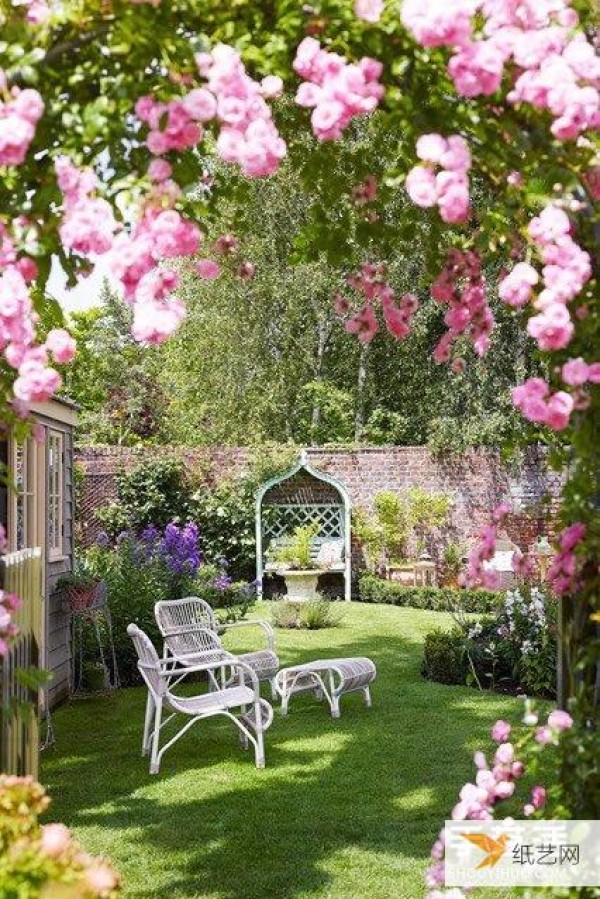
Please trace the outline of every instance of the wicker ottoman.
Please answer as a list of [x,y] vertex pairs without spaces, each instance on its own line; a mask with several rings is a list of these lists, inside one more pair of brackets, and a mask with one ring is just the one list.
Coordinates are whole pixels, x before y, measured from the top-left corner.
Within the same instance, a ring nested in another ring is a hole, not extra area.
[[367,707],[371,707],[370,684],[376,679],[376,669],[374,663],[366,657],[317,660],[304,664],[281,669],[278,674],[275,681],[277,691],[281,697],[281,706],[282,714],[287,714],[290,697],[295,693],[306,692],[313,692],[318,700],[326,698],[329,704],[332,718],[340,718],[340,697],[346,693],[359,691],[363,693]]

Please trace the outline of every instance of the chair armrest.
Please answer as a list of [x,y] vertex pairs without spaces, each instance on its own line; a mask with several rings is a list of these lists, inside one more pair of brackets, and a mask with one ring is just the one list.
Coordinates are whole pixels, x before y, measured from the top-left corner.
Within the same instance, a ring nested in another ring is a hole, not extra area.
[[[232,654],[224,652],[224,657],[222,660],[177,668],[166,669],[161,672],[169,678],[174,677],[184,676],[192,673],[219,669],[225,666],[239,669],[244,675],[244,680],[249,680],[256,697],[257,702],[260,698],[260,691],[259,682],[256,673],[249,665],[242,661]],[[180,658],[185,658],[185,656],[181,656]]]
[[222,632],[238,628],[247,627],[260,627],[264,632],[266,637],[268,650],[275,651],[275,632],[271,625],[266,621],[262,619],[249,619],[227,624],[220,625],[220,631]]
[[[221,647],[215,647],[215,649],[178,654],[174,654],[170,649],[171,656],[160,660],[161,670],[164,671],[170,670],[169,666],[176,665],[181,661],[198,659],[202,659],[203,656],[210,657],[214,657],[215,653],[220,653],[223,657],[224,661],[228,662],[229,658],[236,658],[233,654]],[[215,662],[209,661],[203,662],[201,661],[197,664],[203,668],[221,665],[220,661]]]

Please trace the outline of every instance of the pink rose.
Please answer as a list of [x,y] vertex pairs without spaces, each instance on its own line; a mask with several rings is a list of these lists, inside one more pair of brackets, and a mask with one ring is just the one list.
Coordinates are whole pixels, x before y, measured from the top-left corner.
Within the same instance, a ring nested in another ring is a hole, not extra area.
[[562,377],[564,382],[570,386],[581,386],[588,380],[589,368],[581,356],[577,358],[568,360],[562,367]]
[[531,793],[531,800],[532,804],[536,810],[541,808],[545,805],[547,792],[545,788],[541,785],[537,785],[532,788]]
[[501,800],[505,800],[506,799],[513,795],[515,788],[514,782],[508,781],[500,781],[494,788],[494,793],[495,797]]
[[408,174],[406,181],[406,189],[411,200],[417,205],[424,208],[433,207],[437,201],[436,179],[432,170],[423,166],[415,166]]
[[496,751],[494,758],[495,763],[501,765],[509,765],[513,762],[514,756],[514,748],[512,744],[507,742],[502,742]]
[[208,90],[204,88],[196,88],[189,92],[182,100],[182,105],[191,118],[197,121],[204,122],[211,120],[215,117],[217,110],[217,102],[214,95]]
[[278,76],[270,75],[264,77],[261,82],[261,92],[263,96],[269,99],[279,97],[283,92],[283,80]]
[[443,155],[448,149],[447,141],[440,135],[435,133],[425,134],[418,138],[416,145],[416,154],[421,160],[435,164],[439,164]]
[[60,823],[50,823],[42,826],[41,833],[40,850],[42,854],[52,858],[59,858],[67,849],[71,843],[71,836],[67,827]]
[[65,364],[71,362],[76,353],[76,341],[63,329],[52,329],[48,334],[45,343],[46,348],[50,351],[55,361],[60,364]]
[[148,168],[148,175],[151,180],[157,182],[161,182],[169,178],[172,172],[172,167],[168,161],[161,159],[153,159]]
[[372,23],[378,22],[383,12],[384,6],[383,0],[355,0],[354,9],[355,15],[362,20]]
[[538,272],[529,264],[521,262],[517,264],[507,276],[500,282],[499,289],[499,295],[502,300],[513,307],[520,307],[526,304],[532,296],[532,287],[538,282],[539,278]]
[[451,135],[447,140],[448,147],[440,159],[441,166],[447,170],[465,173],[471,168],[471,157],[467,141],[459,135]]
[[563,391],[559,391],[549,398],[547,408],[546,424],[552,429],[556,431],[564,430],[567,427],[571,413],[574,407],[574,401],[571,395]]
[[201,259],[195,266],[197,274],[204,280],[213,280],[220,276],[220,266],[214,260],[208,259]]
[[554,742],[554,738],[550,727],[543,726],[537,729],[535,735],[535,739],[538,743],[542,745],[546,745]]
[[570,728],[574,722],[572,718],[565,710],[556,709],[548,715],[548,726],[560,732]]
[[494,741],[500,743],[505,743],[509,738],[511,731],[511,725],[507,722],[501,719],[496,721],[491,730],[491,736]]

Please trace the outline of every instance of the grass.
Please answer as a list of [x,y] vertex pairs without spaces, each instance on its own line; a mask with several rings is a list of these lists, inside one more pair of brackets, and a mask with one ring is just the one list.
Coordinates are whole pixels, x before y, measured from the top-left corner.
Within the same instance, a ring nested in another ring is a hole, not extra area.
[[[472,752],[489,744],[489,726],[498,717],[513,717],[519,702],[513,698],[426,682],[419,674],[423,635],[434,627],[451,625],[448,614],[387,606],[349,604],[339,627],[317,631],[279,630],[278,647],[283,665],[321,657],[367,655],[375,661],[379,676],[372,689],[374,708],[367,711],[359,694],[342,698],[342,718],[334,722],[310,695],[292,698],[289,718],[277,713],[266,739],[267,769],[256,771],[251,754],[240,752],[235,729],[223,719],[200,723],[164,757],[160,776],[151,777],[140,751],[145,691],[136,688],[74,702],[55,712],[56,748],[44,753],[42,778],[54,797],[50,816],[71,826],[88,851],[109,855],[123,875],[126,899],[346,899],[419,899],[424,893],[422,878],[431,846],[462,785],[472,774]],[[494,890],[494,899],[504,899],[504,893]]]

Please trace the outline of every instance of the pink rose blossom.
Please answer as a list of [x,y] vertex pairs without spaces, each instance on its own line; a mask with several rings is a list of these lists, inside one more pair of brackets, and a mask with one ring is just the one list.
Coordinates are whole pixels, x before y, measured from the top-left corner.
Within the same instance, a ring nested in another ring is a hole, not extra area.
[[355,0],[354,7],[355,15],[359,18],[371,23],[375,23],[379,21],[384,9],[384,4],[383,0]]
[[60,364],[65,364],[70,362],[75,357],[76,351],[76,341],[63,329],[52,329],[48,334],[45,343],[46,348],[48,349],[56,362]]
[[207,280],[213,280],[219,277],[220,273],[220,266],[214,261],[210,259],[201,259],[195,264],[196,271],[200,278]]
[[553,303],[537,315],[530,318],[527,324],[527,332],[536,339],[540,349],[548,351],[562,349],[568,345],[574,332],[574,328],[567,309],[562,303]]
[[589,373],[589,368],[581,356],[577,358],[567,361],[562,368],[562,378],[564,382],[570,386],[580,386],[587,382]]
[[504,68],[504,56],[491,41],[478,41],[465,44],[459,52],[450,58],[448,70],[457,91],[461,95],[469,98],[481,95],[491,95],[499,89],[502,79]]
[[535,741],[542,745],[546,745],[554,742],[554,738],[551,729],[548,727],[544,726],[537,729],[535,735]]
[[472,0],[429,0],[425,3],[421,0],[404,0],[401,11],[401,18],[402,22],[420,44],[427,47],[462,45],[471,34],[472,30],[471,16],[475,13],[477,4]]
[[425,208],[434,206],[437,202],[436,180],[433,171],[429,168],[422,166],[415,166],[408,174],[406,180],[406,189],[409,196],[414,203],[419,206]]
[[320,141],[338,140],[354,117],[373,112],[385,92],[378,80],[382,71],[382,65],[378,61],[365,57],[356,64],[350,64],[341,56],[322,49],[318,41],[307,36],[298,47],[293,65],[295,70],[304,80],[297,91],[296,100],[300,106],[314,107],[311,117],[313,132]]
[[509,305],[517,308],[525,305],[531,298],[533,286],[538,283],[539,279],[538,273],[532,266],[527,263],[519,262],[512,270],[500,283],[499,290],[499,295],[501,299]]
[[570,416],[574,408],[574,401],[571,395],[563,391],[559,391],[550,397],[548,401],[546,423],[550,428],[556,431],[564,430],[568,425]]
[[507,722],[501,719],[498,719],[493,726],[491,730],[491,736],[494,741],[500,743],[506,742],[511,732],[511,725]]
[[[511,764],[514,758],[514,748],[512,744],[507,742],[502,742],[496,751],[494,758],[496,764],[506,765]],[[504,725],[506,725],[506,722],[496,722]]]
[[169,178],[172,172],[172,167],[166,160],[155,158],[151,162],[148,168],[148,175],[151,180],[157,182],[161,182]]
[[67,827],[60,823],[51,823],[42,826],[41,833],[40,850],[42,854],[51,858],[58,858],[65,853],[71,844],[71,836]]
[[448,144],[445,138],[438,134],[433,133],[431,134],[425,134],[419,137],[416,143],[416,154],[421,160],[435,164],[440,164],[442,157],[448,148]]
[[547,791],[542,785],[537,785],[532,788],[531,793],[531,802],[534,808],[538,810],[544,807],[546,800]]
[[553,729],[560,731],[558,732],[571,728],[573,723],[572,717],[565,711],[560,709],[556,709],[548,715],[548,726]]

